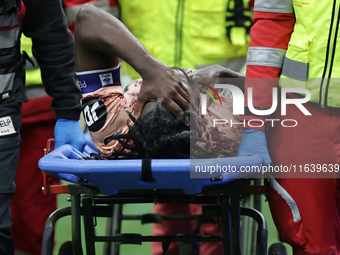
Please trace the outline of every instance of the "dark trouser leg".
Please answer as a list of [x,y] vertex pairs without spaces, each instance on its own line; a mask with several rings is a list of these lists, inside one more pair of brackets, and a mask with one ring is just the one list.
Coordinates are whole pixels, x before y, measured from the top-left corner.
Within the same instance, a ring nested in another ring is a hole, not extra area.
[[14,255],[14,243],[11,234],[12,219],[9,208],[11,203],[13,194],[15,191],[15,175],[18,163],[21,142],[19,134],[21,123],[21,103],[9,103],[0,105],[0,119],[1,123],[0,128],[0,198],[0,255]]
[[11,234],[12,218],[10,213],[9,206],[11,203],[13,194],[11,193],[2,193],[4,194],[0,194],[0,254],[6,255],[10,255],[14,254],[14,241],[12,237],[9,235]]
[[19,144],[19,139],[17,136],[16,139],[9,139],[14,143],[7,143],[7,140],[5,145],[1,143],[2,142],[7,139],[0,139],[0,147],[1,148],[8,147],[15,145],[15,140],[16,140],[17,146],[15,148],[3,150],[0,149],[0,159],[1,164],[0,171],[0,255],[12,255],[14,252],[14,247],[13,238],[9,235],[11,235],[11,227],[13,223],[9,208],[12,200],[13,194],[15,190],[14,178],[17,166],[20,149]]

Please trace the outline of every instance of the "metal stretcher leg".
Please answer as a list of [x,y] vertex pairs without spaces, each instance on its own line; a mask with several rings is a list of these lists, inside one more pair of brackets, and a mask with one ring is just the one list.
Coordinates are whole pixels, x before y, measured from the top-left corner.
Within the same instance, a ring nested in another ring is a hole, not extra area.
[[[251,234],[253,238],[252,237],[251,248],[251,254],[254,254],[256,250],[257,243],[256,236],[257,230],[256,226],[257,224],[253,221],[252,229],[252,233]],[[253,201],[254,203],[252,207],[253,208],[260,212],[261,212],[262,200],[261,194],[254,194],[253,196],[254,200]],[[262,181],[264,180],[260,179],[257,178],[253,180],[254,184],[259,186],[262,185]]]
[[94,255],[95,253],[95,234],[93,218],[93,210],[91,196],[89,195],[84,195],[83,197],[82,195],[83,215],[84,228],[86,235],[85,234],[86,248],[86,253],[89,255]]
[[[253,243],[252,236],[253,236],[252,234],[250,238],[249,235],[249,231],[252,231],[252,227],[250,227],[254,225],[254,222],[248,217],[242,217],[241,220],[241,249],[243,254],[254,254],[248,252],[249,248],[249,238],[251,239],[250,242],[251,242],[250,249],[251,249]],[[243,200],[242,205],[244,207],[249,207],[250,205],[251,196],[247,194],[243,196]]]
[[226,196],[222,196],[221,199],[221,208],[222,228],[222,234],[223,250],[223,254],[225,255],[232,254],[231,238],[231,234],[230,221],[231,223],[230,217],[230,213],[229,198]]
[[[115,204],[114,207],[114,213],[115,217],[113,219],[113,231],[114,235],[117,235],[119,233],[121,233],[121,229],[122,213],[122,209],[123,205],[119,204]],[[112,250],[114,255],[119,255],[119,249],[120,247],[118,243],[114,242],[112,244]]]
[[75,255],[82,255],[83,253],[81,243],[81,230],[80,217],[81,213],[80,206],[80,194],[71,194],[71,203],[72,217],[71,215],[72,223],[72,238],[73,250]]
[[[113,210],[112,217],[109,217],[108,220],[106,234],[108,236],[114,236],[120,233],[121,233],[121,223],[123,219],[122,217],[123,205],[121,204],[116,204],[112,205]],[[104,246],[104,252],[102,253],[109,255],[119,255],[120,247],[119,243],[113,242],[106,242]]]
[[71,215],[71,207],[67,207],[65,208],[61,208],[53,212],[49,217],[46,222],[43,235],[42,246],[41,255],[51,255],[53,254],[54,234],[54,228],[56,221],[65,216]]
[[267,253],[267,243],[268,235],[267,224],[265,219],[261,213],[257,210],[252,208],[241,208],[240,212],[242,216],[243,215],[251,217],[257,222],[258,226],[256,242],[256,255],[266,255]]
[[232,221],[231,222],[231,230],[232,234],[231,238],[232,242],[233,255],[241,255],[241,251],[240,232],[240,195],[238,194],[232,194],[231,203],[231,207],[230,212]]

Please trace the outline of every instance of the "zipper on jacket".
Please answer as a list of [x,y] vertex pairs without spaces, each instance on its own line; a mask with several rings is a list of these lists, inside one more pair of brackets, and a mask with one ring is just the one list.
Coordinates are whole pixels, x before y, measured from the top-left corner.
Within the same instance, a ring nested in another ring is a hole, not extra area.
[[340,1],[334,0],[333,5],[332,15],[330,28],[327,46],[325,65],[323,75],[321,80],[320,89],[319,100],[319,104],[322,108],[323,107],[327,106],[327,99],[330,80],[334,61],[334,57],[336,48],[336,44],[339,26],[340,17],[339,13],[340,9],[339,1],[340,3]]
[[[325,96],[325,106],[329,105],[328,104],[327,99],[328,101],[328,95],[329,85],[331,81],[332,71],[334,62],[336,47],[337,49],[336,45],[338,36],[339,29],[340,17],[340,4],[338,4],[337,9],[338,10],[337,21],[336,29],[334,38],[333,51],[330,67],[329,72],[329,78],[327,84]],[[339,1],[336,2],[339,3]]]
[[184,4],[185,0],[179,0],[178,3],[176,15],[175,28],[175,53],[174,66],[177,67],[181,67],[182,49],[183,45],[182,44],[182,34],[183,24]]

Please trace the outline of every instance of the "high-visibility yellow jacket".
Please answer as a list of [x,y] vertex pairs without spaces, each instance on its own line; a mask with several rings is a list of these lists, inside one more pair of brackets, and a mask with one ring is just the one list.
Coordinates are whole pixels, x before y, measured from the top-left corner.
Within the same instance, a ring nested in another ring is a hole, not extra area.
[[[340,65],[339,26],[338,22],[339,18],[340,0],[311,1],[281,0],[277,1],[269,0],[257,0],[254,6],[254,23],[251,35],[251,44],[249,48],[246,77],[251,78],[255,77],[264,78],[279,78],[279,87],[295,87],[307,89],[311,94],[311,102],[316,103],[323,107],[340,107]],[[254,106],[260,108],[269,108],[271,104],[271,87],[278,86],[274,79],[273,82],[262,82],[262,86],[253,88]],[[251,81],[245,87],[252,86]]]
[[[197,66],[226,61],[234,57],[246,56],[247,52],[249,38],[245,29],[240,27],[233,30],[232,34],[233,43],[229,40],[226,30],[226,17],[233,14],[227,12],[228,5],[232,10],[234,1],[228,0],[145,0],[119,0],[120,14],[121,20],[127,27],[141,42],[153,56],[170,66],[186,68],[194,68]],[[249,6],[249,0],[244,0],[244,5]],[[248,9],[246,15],[252,16]],[[246,24],[250,27],[251,21]]]
[[311,101],[318,103],[322,106],[340,107],[340,51],[339,43],[336,42],[340,40],[338,32],[339,28],[338,23],[339,15],[340,1],[312,1],[308,6],[299,6],[296,0],[294,4],[294,9],[296,21],[283,64],[281,77],[290,79],[281,79],[280,86],[291,87],[302,87],[308,89],[312,95]]

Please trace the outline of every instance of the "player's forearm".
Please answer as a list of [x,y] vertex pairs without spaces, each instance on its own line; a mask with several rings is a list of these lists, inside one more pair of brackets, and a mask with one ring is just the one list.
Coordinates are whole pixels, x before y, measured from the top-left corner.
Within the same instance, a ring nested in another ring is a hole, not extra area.
[[76,44],[80,41],[83,47],[89,49],[99,56],[101,52],[103,55],[110,56],[110,60],[113,61],[112,59],[117,62],[122,59],[132,66],[141,76],[148,75],[150,68],[158,68],[163,65],[149,54],[143,45],[138,40],[125,26],[125,25],[116,18],[108,13],[97,8],[92,5],[88,4],[80,10],[77,16],[75,27]]

